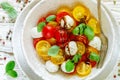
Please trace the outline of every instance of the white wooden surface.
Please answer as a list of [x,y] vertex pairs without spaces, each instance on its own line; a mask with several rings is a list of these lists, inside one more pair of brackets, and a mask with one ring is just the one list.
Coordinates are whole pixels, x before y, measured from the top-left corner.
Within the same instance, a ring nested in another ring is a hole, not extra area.
[[[24,72],[16,65],[15,69],[16,69],[18,73],[18,77],[14,79],[5,74],[5,65],[8,61],[12,60],[16,60],[14,58],[14,54],[2,52],[4,48],[9,49],[13,48],[12,47],[11,41],[7,40],[6,41],[6,36],[9,31],[9,30],[13,30],[14,24],[13,20],[12,22],[11,20],[5,12],[5,11],[0,8],[0,80],[30,80]],[[102,0],[105,1],[106,6],[111,10],[111,12],[115,18],[118,23],[119,23],[119,28],[120,26],[120,0],[115,0],[118,1],[116,5],[113,5],[113,3],[109,1],[113,1],[111,0]],[[116,66],[115,67],[108,77],[104,80],[120,80],[120,58],[117,62]],[[19,14],[26,4],[24,4],[23,0],[21,3],[17,3],[16,0],[8,0],[6,1],[10,2],[10,4],[14,6],[18,13]],[[5,1],[7,0],[0,0],[0,2]],[[3,42],[5,42],[4,46],[3,43]],[[11,33],[10,37],[12,35]],[[6,18],[3,18],[4,17]]]

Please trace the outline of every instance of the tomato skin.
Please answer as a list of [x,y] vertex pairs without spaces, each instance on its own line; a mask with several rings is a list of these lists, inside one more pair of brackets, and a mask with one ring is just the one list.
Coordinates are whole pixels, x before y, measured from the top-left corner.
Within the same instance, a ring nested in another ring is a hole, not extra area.
[[94,67],[96,66],[97,62],[95,61],[90,61],[91,66]]
[[77,37],[76,35],[76,40],[82,42],[86,45],[88,45],[89,42],[86,36],[84,35],[78,35]]
[[62,18],[67,15],[69,15],[69,13],[65,12],[61,12],[57,14],[56,21],[59,23]]
[[56,31],[55,34],[55,39],[56,39],[58,43],[63,43],[67,41],[68,37],[67,31],[64,30],[64,29],[60,29]]
[[37,23],[38,24],[41,22],[45,22],[45,17],[43,17],[39,19]]
[[34,48],[36,48],[36,45],[39,41],[45,39],[43,38],[34,38],[33,41]]
[[56,32],[56,28],[52,26],[48,25],[44,27],[42,31],[43,37],[45,37],[47,39],[52,38],[54,35],[55,30]]

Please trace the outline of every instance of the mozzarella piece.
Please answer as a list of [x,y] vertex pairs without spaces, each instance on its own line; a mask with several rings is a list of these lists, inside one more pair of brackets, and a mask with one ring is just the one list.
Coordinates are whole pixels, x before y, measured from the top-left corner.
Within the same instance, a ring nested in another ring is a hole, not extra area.
[[72,19],[69,15],[65,15],[67,16],[64,16],[66,23],[67,29],[70,29],[72,26],[73,28],[73,26],[75,23],[73,19],[73,17]]
[[102,49],[101,48],[101,39],[99,37],[95,36],[96,37],[92,38],[94,39],[89,42],[89,45],[97,49],[98,50]]
[[74,41],[70,41],[66,47],[65,46],[65,51],[67,55],[72,55],[72,56],[76,54],[78,49],[77,46],[76,42]]
[[46,69],[50,72],[57,72],[59,68],[59,66],[54,64],[49,60],[50,61],[47,61],[45,65]]
[[38,38],[43,37],[42,32],[38,32],[37,29],[37,27],[33,27],[31,30],[31,34],[32,38]]
[[74,72],[74,68],[72,71],[68,72],[67,72],[65,67],[66,65],[66,61],[62,63],[61,66],[61,70],[66,73],[70,73]]

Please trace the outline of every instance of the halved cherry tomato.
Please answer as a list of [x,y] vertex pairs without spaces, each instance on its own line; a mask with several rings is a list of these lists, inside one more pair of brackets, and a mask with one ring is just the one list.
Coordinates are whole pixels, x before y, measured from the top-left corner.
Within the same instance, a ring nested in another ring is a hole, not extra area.
[[45,61],[51,60],[49,59],[52,58],[48,55],[41,55],[40,57]]
[[62,43],[66,42],[68,38],[68,36],[67,31],[66,31],[63,29],[58,29],[60,30],[56,30],[55,35],[55,40],[56,38],[57,42]]
[[56,19],[57,22],[59,23],[62,18],[67,15],[69,15],[69,13],[65,12],[60,12],[62,13],[58,13]]
[[45,39],[43,38],[34,38],[33,41],[34,48],[36,48],[36,45],[39,41]]
[[40,56],[44,56],[48,55],[48,51],[51,46],[50,43],[45,40],[43,40],[39,41],[36,45],[36,50],[39,55]]
[[41,22],[45,22],[45,17],[43,17],[39,19],[37,23],[38,24]]
[[90,64],[87,64],[83,62],[82,62],[78,63],[78,65],[76,67],[77,74],[82,77],[84,76],[88,76],[86,75],[90,74],[91,70],[92,69]]
[[58,55],[54,56],[51,57],[51,60],[53,63],[58,65],[63,63],[65,59],[63,55],[63,53],[62,49],[60,49]]
[[99,52],[96,48],[89,46],[87,48],[88,53],[93,52],[97,53],[98,55],[99,53]]
[[45,37],[47,39],[52,38],[54,35],[55,30],[56,32],[56,28],[52,26],[48,25],[47,25],[43,28],[42,33],[44,38]]
[[84,35],[77,35],[76,38],[76,40],[82,42],[86,45],[88,45],[89,42],[86,36]]
[[89,53],[84,53],[82,56],[81,61],[85,62],[89,62],[90,60],[87,58],[89,57]]
[[73,12],[73,16],[77,21],[81,21],[83,18],[85,21],[88,20],[90,17],[90,13],[88,9],[81,5],[80,5],[78,6],[77,6],[74,8],[72,14]]
[[77,42],[78,52],[79,53],[82,55],[85,53],[85,45],[81,42]]
[[58,25],[59,24],[55,21],[50,21],[47,25],[53,26],[54,27]]
[[90,61],[91,66],[94,67],[96,66],[97,62],[95,61]]
[[49,39],[45,39],[52,45],[56,44],[56,39],[55,38],[51,38]]
[[100,27],[98,22],[95,18],[91,17],[93,18],[90,18],[87,24],[93,29],[95,34],[100,34]]

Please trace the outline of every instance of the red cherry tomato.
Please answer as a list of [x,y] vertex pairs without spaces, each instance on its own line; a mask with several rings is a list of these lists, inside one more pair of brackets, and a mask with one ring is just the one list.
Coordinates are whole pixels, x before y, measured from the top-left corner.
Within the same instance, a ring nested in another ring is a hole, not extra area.
[[46,18],[45,20],[45,17],[43,17],[39,19],[37,24],[39,24],[41,22],[45,22]]
[[76,40],[82,42],[86,45],[88,45],[88,40],[86,36],[84,35],[78,35],[77,37],[76,35]]
[[97,63],[96,61],[90,61],[90,64],[93,66],[91,67],[95,67]]
[[52,26],[48,25],[44,27],[42,31],[43,37],[45,37],[47,39],[52,38],[54,35],[55,30],[56,32],[56,28]]
[[89,53],[84,53],[82,56],[81,61],[85,62],[89,62],[88,55],[89,57]]
[[57,14],[56,21],[58,22],[65,16],[70,14],[66,12],[65,12],[61,12]]
[[55,39],[56,39],[58,43],[63,43],[67,41],[68,37],[67,31],[63,30],[64,29],[60,29],[56,31],[55,34]]
[[41,40],[43,40],[43,38],[34,38],[33,41],[34,48],[36,48],[36,44]]

